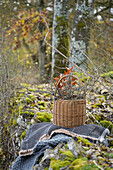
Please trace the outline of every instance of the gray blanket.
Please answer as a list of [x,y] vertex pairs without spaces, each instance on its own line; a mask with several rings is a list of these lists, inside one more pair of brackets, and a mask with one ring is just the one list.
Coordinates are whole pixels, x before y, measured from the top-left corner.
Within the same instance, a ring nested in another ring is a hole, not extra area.
[[19,155],[15,162],[11,168],[11,170],[31,170],[33,166],[37,164],[40,157],[41,156],[43,155],[45,150],[48,148],[53,148],[61,142],[66,143],[73,137],[77,140],[77,136],[83,137],[88,139],[92,142],[101,142],[105,145],[108,145],[106,138],[106,135],[109,134],[109,130],[95,124],[86,125],[80,126],[73,128],[65,128],[54,125],[51,123],[37,123],[39,124],[32,125],[28,130],[25,138],[21,147]]

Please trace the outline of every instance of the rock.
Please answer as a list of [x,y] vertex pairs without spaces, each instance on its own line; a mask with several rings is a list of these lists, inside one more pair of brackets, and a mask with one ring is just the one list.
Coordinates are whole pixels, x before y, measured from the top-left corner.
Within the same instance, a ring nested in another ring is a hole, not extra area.
[[46,160],[36,165],[33,169],[34,170],[43,170],[48,167],[49,167],[50,163],[50,159],[46,159]]
[[44,155],[39,163],[39,164],[36,165],[33,170],[44,170],[45,168],[49,167],[50,163],[52,157],[54,157],[54,150],[50,149],[46,149],[44,153]]
[[102,95],[107,95],[108,94],[108,90],[106,89],[102,89],[101,92]]
[[72,139],[73,140],[69,140],[67,144],[68,144],[68,147],[69,149],[77,159],[81,149],[79,144],[78,144]]
[[91,158],[94,151],[95,150],[89,149],[91,150],[86,151],[86,154],[88,158]]

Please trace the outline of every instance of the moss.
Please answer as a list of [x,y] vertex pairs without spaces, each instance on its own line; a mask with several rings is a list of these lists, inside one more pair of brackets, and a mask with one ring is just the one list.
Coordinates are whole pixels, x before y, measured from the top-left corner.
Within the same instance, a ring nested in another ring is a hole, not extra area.
[[31,100],[36,100],[36,98],[33,94],[29,94],[28,97],[30,97]]
[[90,140],[88,140],[80,137],[76,137],[78,138],[78,141],[76,142],[80,143],[81,142],[86,145],[89,146],[94,145],[88,141]]
[[45,85],[41,84],[37,86],[39,87],[37,88],[43,89],[45,87],[43,86]]
[[34,112],[30,112],[30,117],[34,117],[35,113]]
[[41,110],[45,110],[46,108],[42,106],[39,106],[40,111]]
[[21,133],[20,140],[24,138],[26,135],[26,131],[25,130],[22,134]]
[[45,97],[50,97],[51,95],[51,93],[43,93],[42,95]]
[[87,162],[82,168],[81,166],[80,170],[99,170],[99,169],[96,165],[92,164],[88,165]]
[[27,99],[25,99],[27,103],[27,104],[31,103],[31,99],[27,97],[25,98]]
[[85,166],[83,165],[87,163],[87,158],[83,157],[81,158],[75,159],[71,164],[69,167],[75,169],[73,170],[77,170],[81,169],[81,167]]
[[43,112],[37,112],[37,120],[40,120],[42,122],[51,122],[52,116],[52,114],[51,113]]
[[98,115],[94,115],[95,119],[98,121],[102,120],[100,119],[102,118]]
[[31,92],[35,92],[37,90],[35,89],[29,88],[30,93]]
[[24,96],[24,93],[21,93],[19,96],[20,98]]
[[45,170],[49,170],[49,168],[47,167],[45,168],[43,169]]
[[73,161],[74,159],[74,157],[71,151],[67,150],[68,151],[61,151],[60,149],[59,154],[64,155],[66,156],[65,160],[69,160]]
[[113,158],[113,153],[109,153],[108,156],[109,158]]
[[66,144],[65,146],[66,150],[68,148],[68,144]]
[[13,122],[13,126],[16,126],[17,124],[17,119],[14,119]]
[[34,117],[35,112],[34,114],[34,112],[26,111],[23,112],[22,110],[20,113],[20,115],[23,115],[25,117]]
[[64,160],[66,161],[56,160],[55,159],[50,162],[50,167],[54,170],[60,170],[60,168],[68,166],[70,163],[70,161]]
[[38,105],[42,105],[44,108],[46,106],[46,102],[44,101],[38,101]]
[[93,104],[92,106],[93,108],[100,107],[98,108],[103,108],[103,107],[102,103],[96,103],[98,104]]
[[26,89],[22,89],[18,92],[25,93],[26,91]]
[[97,97],[104,100],[105,102],[105,96],[103,95],[98,95]]
[[21,86],[28,87],[26,88],[30,87],[30,84],[25,83],[21,83]]
[[112,122],[111,121],[103,120],[104,121],[100,121],[101,125],[104,127],[109,129],[110,131],[111,132],[112,132],[113,126]]
[[29,111],[22,112],[21,110],[20,114],[24,114],[29,115]]
[[112,80],[113,78],[113,71],[108,72],[103,74],[101,74],[101,77],[105,78],[109,78],[109,76]]

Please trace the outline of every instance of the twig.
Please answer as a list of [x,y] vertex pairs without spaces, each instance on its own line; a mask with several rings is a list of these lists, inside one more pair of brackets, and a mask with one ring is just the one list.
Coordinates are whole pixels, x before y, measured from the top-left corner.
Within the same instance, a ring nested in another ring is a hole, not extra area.
[[104,169],[99,166],[95,160],[93,160],[94,163],[99,169],[104,170]]
[[61,52],[52,45],[47,42],[46,39],[48,35],[49,31],[49,28],[47,23],[44,17],[43,18],[46,24],[48,31],[44,39],[44,40],[46,43],[48,45],[61,55],[67,60],[71,63],[78,69],[83,72],[84,72],[85,75],[87,75],[85,71],[86,70],[83,70],[74,63],[67,57]]

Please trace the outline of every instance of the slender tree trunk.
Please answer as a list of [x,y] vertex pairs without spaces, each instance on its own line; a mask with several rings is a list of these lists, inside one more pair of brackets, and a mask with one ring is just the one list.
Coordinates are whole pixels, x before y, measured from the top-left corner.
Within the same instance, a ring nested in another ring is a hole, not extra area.
[[60,73],[64,71],[63,70],[62,68],[64,68],[66,64],[66,62],[62,56],[57,52],[56,53],[55,48],[57,49],[61,52],[68,57],[69,57],[69,53],[67,52],[69,48],[69,37],[68,30],[69,14],[69,0],[61,1],[63,0],[54,0],[54,9],[53,26],[52,41],[52,45],[54,48],[52,48],[52,77],[55,76]]
[[[77,0],[77,4],[76,4],[74,17],[73,21],[73,25],[71,37],[71,55],[70,59],[77,65],[84,70],[87,70],[88,68],[88,60],[84,54],[86,54],[88,52],[89,46],[90,34],[91,26],[93,18],[93,8],[94,0]],[[75,68],[73,69],[77,71],[77,69]],[[70,64],[70,68],[72,65],[73,64]]]
[[[38,57],[38,62],[39,76],[39,83],[42,83],[47,82],[47,72],[45,66],[47,64],[46,61],[46,45],[44,41],[42,40],[39,41]],[[45,3],[44,0],[37,0],[37,3],[38,11],[42,11],[43,10],[45,6],[44,7]],[[45,28],[44,29],[44,25],[40,24],[39,27],[40,32],[43,32]]]

